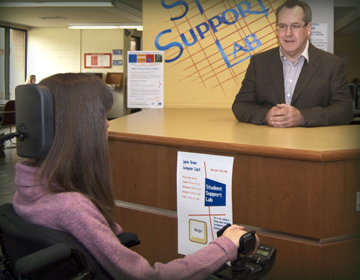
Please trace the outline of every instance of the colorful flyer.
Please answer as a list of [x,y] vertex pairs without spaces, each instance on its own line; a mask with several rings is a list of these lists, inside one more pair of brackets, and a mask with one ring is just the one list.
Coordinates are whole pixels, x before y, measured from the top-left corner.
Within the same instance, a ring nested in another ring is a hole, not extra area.
[[164,55],[162,51],[128,51],[128,65],[127,88],[127,108],[163,108],[164,90]]
[[217,237],[217,231],[227,224],[232,222],[232,183],[233,157],[218,156],[194,153],[178,152],[177,165],[177,206],[178,228],[178,253],[185,255],[193,253],[204,247]]

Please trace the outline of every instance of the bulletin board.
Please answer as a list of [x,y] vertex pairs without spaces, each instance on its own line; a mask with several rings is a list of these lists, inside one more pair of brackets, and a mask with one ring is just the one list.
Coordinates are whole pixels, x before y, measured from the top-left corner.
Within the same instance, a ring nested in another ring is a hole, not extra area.
[[87,68],[111,68],[112,64],[112,57],[111,53],[85,53],[84,56],[84,67]]

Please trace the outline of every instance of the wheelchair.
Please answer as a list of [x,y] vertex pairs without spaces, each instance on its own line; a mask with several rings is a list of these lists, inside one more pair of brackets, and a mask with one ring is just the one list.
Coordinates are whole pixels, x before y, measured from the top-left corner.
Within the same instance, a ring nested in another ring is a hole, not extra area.
[[[103,280],[112,279],[85,247],[72,236],[66,233],[61,231],[30,223],[20,218],[14,211],[12,204],[8,203],[0,206],[0,234],[1,248],[3,255],[0,268],[0,279],[9,280],[22,279],[20,280],[41,279],[68,279],[79,280],[86,279]],[[127,247],[131,247],[140,244],[140,241],[135,233],[125,232],[118,236],[121,243]]]

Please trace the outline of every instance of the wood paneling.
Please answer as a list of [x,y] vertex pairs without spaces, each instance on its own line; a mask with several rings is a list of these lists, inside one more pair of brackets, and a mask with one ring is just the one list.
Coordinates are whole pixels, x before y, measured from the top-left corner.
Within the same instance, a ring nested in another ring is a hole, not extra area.
[[[358,171],[360,164],[359,160],[324,162],[302,161],[278,158],[274,158],[237,154],[215,153],[219,155],[234,156],[233,185],[233,202],[234,222],[318,239],[360,233],[360,215],[355,210],[355,196],[360,180]],[[111,156],[112,160],[115,198],[119,200],[170,210],[176,211],[176,164],[177,150],[204,153],[207,151],[188,149],[180,149],[173,147],[116,141],[110,141]],[[209,150],[207,154],[216,154]]]
[[122,227],[124,231],[131,232],[136,232],[141,242],[141,244],[131,248],[148,260],[152,266],[155,262],[168,262],[174,259],[184,257],[181,255],[177,254],[177,219],[165,216],[157,215],[140,211],[118,207],[117,206],[115,213],[115,217],[117,221]]

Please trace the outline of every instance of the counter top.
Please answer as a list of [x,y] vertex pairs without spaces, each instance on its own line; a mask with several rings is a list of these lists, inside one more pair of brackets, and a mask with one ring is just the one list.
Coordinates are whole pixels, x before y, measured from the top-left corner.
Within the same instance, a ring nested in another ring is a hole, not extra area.
[[109,139],[121,139],[125,141],[144,142],[159,142],[170,145],[189,147],[200,147],[205,145],[208,149],[212,147],[217,150],[232,152],[242,152],[248,154],[255,154],[259,153],[263,155],[310,160],[339,160],[353,158],[360,158],[360,125],[335,126],[310,128],[301,127],[293,128],[275,128],[264,125],[256,125],[238,122],[229,109],[149,109],[117,119],[111,121],[109,129]]

